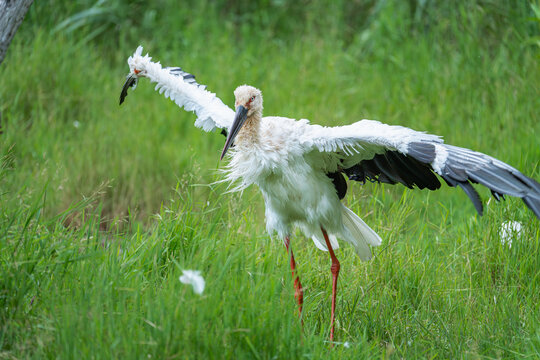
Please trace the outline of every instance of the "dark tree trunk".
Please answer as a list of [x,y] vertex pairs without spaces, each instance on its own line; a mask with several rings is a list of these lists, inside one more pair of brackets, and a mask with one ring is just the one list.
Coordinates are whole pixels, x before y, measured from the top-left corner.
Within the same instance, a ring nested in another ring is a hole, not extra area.
[[0,0],[0,64],[1,64],[6,54],[8,48],[13,37],[19,26],[23,20],[26,13],[33,2],[33,0]]

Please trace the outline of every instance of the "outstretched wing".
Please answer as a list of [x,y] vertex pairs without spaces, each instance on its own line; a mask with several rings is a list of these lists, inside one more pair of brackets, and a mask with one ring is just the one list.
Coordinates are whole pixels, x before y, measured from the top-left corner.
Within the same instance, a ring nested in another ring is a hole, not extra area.
[[505,194],[521,198],[530,209],[540,218],[540,184],[507,164],[487,155],[467,149],[444,144],[440,137],[399,126],[392,126],[369,120],[363,120],[350,125],[337,127],[326,127],[315,125],[307,126],[301,141],[306,149],[322,153],[333,153],[334,164],[330,171],[340,170],[352,180],[363,182],[367,180],[393,184],[400,183],[410,188],[416,187],[437,190],[441,184],[436,174],[443,178],[449,186],[462,188],[471,200],[479,214],[484,213],[480,197],[471,183],[479,183],[489,188],[496,200],[500,200]]
[[228,131],[234,119],[234,111],[223,103],[215,94],[206,90],[206,86],[198,84],[195,79],[194,75],[188,73],[177,67],[163,68],[159,62],[153,62],[148,55],[142,56],[142,48],[140,45],[133,55],[128,58],[128,62],[130,70],[120,96],[120,103],[121,105],[127,95],[128,88],[137,86],[138,77],[146,77],[152,82],[156,82],[156,89],[166,97],[171,99],[179,106],[188,111],[192,111],[197,115],[197,119],[194,125],[206,131],[212,131],[218,128]]

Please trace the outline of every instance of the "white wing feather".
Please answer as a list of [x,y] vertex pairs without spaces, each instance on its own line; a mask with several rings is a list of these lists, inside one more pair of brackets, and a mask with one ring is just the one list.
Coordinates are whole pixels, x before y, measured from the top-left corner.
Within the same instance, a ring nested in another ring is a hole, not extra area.
[[181,76],[176,76],[170,72],[167,68],[163,68],[159,62],[153,62],[148,54],[142,56],[143,47],[139,46],[133,55],[128,58],[128,63],[132,74],[136,74],[139,77],[146,77],[152,82],[156,82],[156,89],[166,97],[171,99],[180,107],[188,111],[193,111],[197,116],[195,126],[207,131],[212,131],[217,128],[226,129],[228,130],[232,124],[234,117],[234,111],[226,105],[213,93],[198,86],[185,81]]
[[[306,126],[301,141],[307,151],[316,150],[322,152],[339,152],[344,154],[343,166],[346,168],[355,164],[363,160],[372,158],[376,154],[383,153],[388,150],[396,150],[407,155],[408,144],[412,142],[430,142],[435,145],[443,143],[441,137],[417,131],[401,126],[396,126],[384,124],[378,121],[370,120],[362,120],[350,125],[333,127],[328,127],[317,125]],[[439,167],[434,163],[442,159],[435,159],[433,166],[434,170]]]

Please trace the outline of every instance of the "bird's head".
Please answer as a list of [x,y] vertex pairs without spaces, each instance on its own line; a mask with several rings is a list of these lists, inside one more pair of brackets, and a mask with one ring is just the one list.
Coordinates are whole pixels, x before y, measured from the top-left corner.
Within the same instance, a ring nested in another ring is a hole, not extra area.
[[236,112],[234,120],[229,132],[226,142],[221,155],[221,159],[222,159],[238,134],[245,122],[255,114],[262,116],[263,104],[262,94],[260,90],[248,85],[241,85],[234,91],[235,99],[235,104]]
[[254,87],[247,85],[243,85],[236,88],[234,92],[235,98],[235,107],[237,111],[240,106],[247,110],[246,116],[249,117],[257,112],[262,112],[263,108],[263,103],[262,94],[260,90]]
[[120,102],[120,106],[124,101],[128,93],[129,88],[135,89],[137,85],[139,77],[145,77],[147,73],[146,68],[150,63],[151,59],[148,54],[142,57],[142,53],[143,49],[140,45],[136,50],[134,54],[128,58],[128,64],[130,68],[130,72],[127,76],[121,92],[119,104]]

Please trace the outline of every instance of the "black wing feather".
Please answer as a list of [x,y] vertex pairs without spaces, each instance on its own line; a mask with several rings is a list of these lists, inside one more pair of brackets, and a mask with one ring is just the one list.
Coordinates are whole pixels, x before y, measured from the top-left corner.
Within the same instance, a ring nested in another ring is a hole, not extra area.
[[400,183],[410,188],[418,187],[422,189],[427,188],[433,190],[437,189],[441,186],[439,181],[428,165],[424,164],[412,157],[395,151],[387,151],[386,153],[380,154],[376,154],[372,159],[364,160],[357,164],[342,171],[352,180],[364,183],[366,180],[392,184]]
[[382,156],[375,156],[373,159],[374,163],[380,171],[383,174],[393,182],[391,183],[400,183],[410,188],[412,187],[400,177],[398,173],[394,167],[390,162],[385,154]]
[[170,68],[166,68],[170,73],[176,76],[179,76],[183,78],[183,81],[196,86],[203,89],[206,89],[206,85],[202,85],[197,82],[195,77],[193,74],[183,71],[182,68],[178,67],[168,67]]
[[533,179],[526,176],[517,170],[498,160],[481,153],[466,149],[439,143],[419,142],[410,142],[406,154],[393,150],[388,150],[383,153],[374,155],[371,159],[363,160],[353,166],[342,170],[350,179],[364,183],[366,180],[392,184],[400,183],[410,188],[416,187],[434,190],[440,188],[440,183],[433,169],[432,164],[437,156],[437,149],[446,152],[446,159],[439,174],[450,187],[460,187],[471,200],[479,214],[483,215],[483,207],[481,198],[471,183],[478,183],[489,188],[494,198],[498,201],[504,198],[504,194],[521,198],[528,207],[540,218],[540,184]]
[[332,181],[337,193],[340,200],[344,198],[347,192],[347,183],[341,172],[335,172],[331,173],[326,174]]
[[526,205],[531,209],[536,216],[536,217],[540,219],[540,199],[531,197],[524,197],[523,200]]
[[[448,153],[448,157],[442,170],[442,177],[452,186],[461,184],[466,180],[483,185],[489,188],[492,194],[496,200],[504,199],[504,194],[521,198],[528,207],[540,218],[540,184],[533,179],[526,176],[517,170],[502,162],[487,155],[466,149],[448,145],[443,145]],[[460,185],[469,196],[475,205],[475,207],[480,214],[478,202],[471,197],[470,190]]]
[[483,214],[483,206],[482,201],[478,193],[470,183],[465,181],[463,182],[458,182],[457,185],[464,190],[464,191],[470,199],[474,205],[475,208],[480,216],[484,215]]

